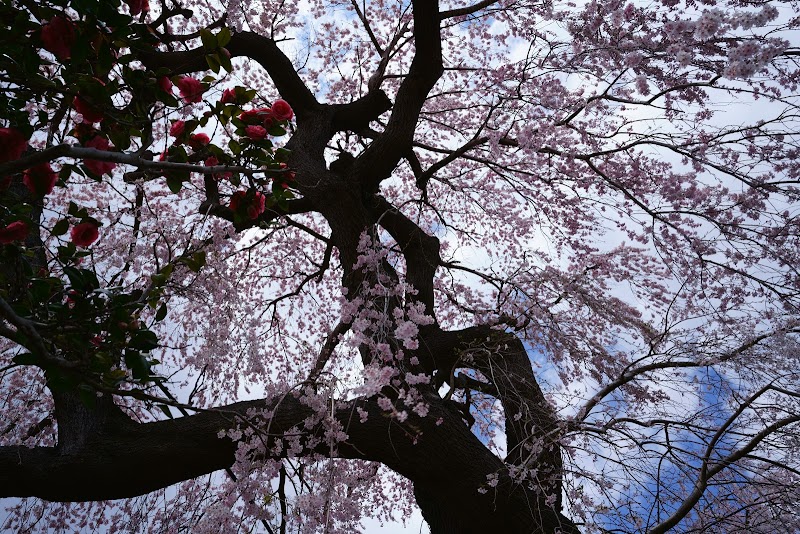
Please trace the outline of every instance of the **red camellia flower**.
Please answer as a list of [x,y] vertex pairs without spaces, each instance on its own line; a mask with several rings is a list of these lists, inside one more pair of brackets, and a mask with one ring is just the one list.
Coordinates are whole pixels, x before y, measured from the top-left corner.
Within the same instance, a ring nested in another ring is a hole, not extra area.
[[75,41],[75,32],[74,25],[72,21],[62,16],[56,16],[47,24],[42,27],[41,32],[41,38],[44,48],[55,55],[61,61],[71,58],[71,49]]
[[201,102],[203,91],[204,93],[204,88],[201,82],[194,78],[186,76],[179,79],[176,83],[179,89],[181,97],[188,103],[196,103]]
[[196,134],[192,134],[189,138],[188,143],[192,149],[197,150],[210,143],[210,139],[208,135],[204,133],[200,133]]
[[246,191],[237,191],[232,195],[230,203],[230,210],[237,211],[246,200]]
[[234,89],[228,89],[224,90],[220,99],[220,103],[226,104],[231,103],[237,103],[237,98]]
[[[212,167],[221,164],[215,156],[210,156],[204,162],[205,166]],[[212,175],[217,180],[230,178],[232,176],[232,172],[224,172],[222,173],[216,173]]]
[[38,197],[42,197],[51,193],[58,179],[58,175],[53,170],[49,163],[42,163],[26,170],[23,176],[23,184],[30,190],[32,194]]
[[287,121],[292,119],[293,115],[293,111],[290,105],[285,100],[279,99],[273,103],[271,110],[272,114],[276,120],[281,121]]
[[104,117],[103,112],[92,105],[79,95],[77,95],[73,100],[73,106],[77,112],[83,116],[83,121],[89,123],[96,123],[102,121]]
[[185,122],[181,120],[177,120],[171,124],[171,128],[170,126],[169,134],[174,137],[179,137],[184,134],[185,128]]
[[125,0],[126,4],[128,4],[131,15],[137,15],[144,11],[146,13],[149,9],[149,0]]
[[173,86],[173,84],[169,77],[163,76],[158,78],[157,82],[160,88],[166,93],[171,94]]
[[230,208],[235,212],[240,213],[245,213],[249,219],[255,219],[265,211],[265,205],[266,199],[264,195],[258,192],[254,192],[252,196],[248,197],[248,191],[237,191],[232,196],[230,204]]
[[240,120],[247,124],[263,124],[267,118],[271,119],[271,110],[268,108],[257,108],[242,112],[239,116]]
[[259,140],[264,139],[267,135],[267,131],[264,127],[256,125],[247,126],[245,130],[248,137],[253,140]]
[[[87,168],[92,172],[98,175],[109,173],[116,167],[116,163],[87,159],[84,162]],[[99,136],[95,136],[84,144],[85,147],[90,148],[95,148],[99,150],[107,151],[111,148],[109,142],[106,138]]]
[[0,128],[0,163],[3,163],[19,159],[27,147],[27,140],[21,132],[13,128]]
[[97,224],[87,221],[74,226],[71,230],[71,240],[76,246],[87,247],[97,240],[99,236],[99,232]]
[[288,169],[288,165],[285,163],[280,163],[281,170],[285,171],[283,175],[287,181],[292,181],[294,180],[296,175],[295,171],[290,170]]
[[15,241],[20,241],[24,240],[28,233],[29,229],[27,224],[22,221],[16,221],[11,223],[3,228],[0,228],[0,244],[9,244]]

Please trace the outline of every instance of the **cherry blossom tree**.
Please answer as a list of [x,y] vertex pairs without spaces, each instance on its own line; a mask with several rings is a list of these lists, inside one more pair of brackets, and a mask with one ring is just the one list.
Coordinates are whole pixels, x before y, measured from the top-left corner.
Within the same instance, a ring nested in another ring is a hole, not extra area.
[[800,112],[797,0],[689,0],[576,2],[492,0],[355,0],[263,1],[6,0],[0,4],[3,22],[0,91],[0,478],[4,529],[18,531],[355,532],[366,516],[394,522],[419,509],[432,533],[537,532],[782,532],[800,530]]

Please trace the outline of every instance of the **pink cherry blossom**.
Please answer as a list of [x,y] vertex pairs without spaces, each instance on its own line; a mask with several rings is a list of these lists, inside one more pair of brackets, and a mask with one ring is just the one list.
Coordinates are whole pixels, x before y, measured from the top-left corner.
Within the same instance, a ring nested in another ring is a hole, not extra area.
[[[791,12],[792,2],[701,0],[546,2],[222,2],[168,2],[151,18],[145,1],[126,0],[120,12],[140,14],[130,28],[117,27],[127,17],[88,2],[5,2],[23,12],[6,34],[5,111],[0,116],[0,369],[0,496],[5,496],[2,529],[9,531],[298,532],[337,534],[371,530],[368,518],[428,521],[410,528],[430,532],[799,532],[800,354],[800,136],[798,127],[800,22]],[[67,4],[77,41],[48,54],[36,22]],[[81,145],[109,151],[126,168],[88,160]],[[53,160],[65,182],[41,202],[27,193],[50,191],[54,173],[42,163]],[[236,52],[233,72],[214,72],[225,46]],[[183,106],[174,106],[169,75],[179,82]],[[95,76],[108,83],[102,94],[86,86]],[[222,161],[238,172],[208,174]]]

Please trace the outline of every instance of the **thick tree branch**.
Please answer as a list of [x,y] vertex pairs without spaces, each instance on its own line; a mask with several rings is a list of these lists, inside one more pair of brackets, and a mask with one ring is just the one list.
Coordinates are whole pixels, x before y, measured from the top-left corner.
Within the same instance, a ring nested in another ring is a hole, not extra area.
[[5,175],[18,173],[39,163],[52,161],[61,157],[68,157],[78,159],[87,159],[111,162],[129,165],[142,169],[163,170],[180,170],[212,175],[227,172],[235,172],[249,174],[260,174],[267,171],[248,167],[217,165],[213,166],[206,166],[189,163],[181,163],[165,161],[156,161],[134,154],[120,152],[99,150],[94,148],[88,148],[64,143],[40,151],[31,153],[19,159],[0,165],[0,175]]
[[392,103],[384,91],[377,89],[366,94],[366,95],[350,103],[333,105],[333,127],[335,131],[348,131],[359,132],[368,127],[370,122],[378,119],[380,115],[392,108]]
[[[272,39],[250,32],[241,32],[233,35],[227,47],[233,57],[245,57],[256,61],[266,70],[282,97],[288,101],[294,110],[300,123],[309,113],[313,113],[320,105],[312,93],[298,75],[291,62]],[[164,67],[177,74],[205,71],[208,67],[205,61],[205,52],[202,47],[186,51],[142,53],[141,60],[148,68],[155,69]]]
[[[117,428],[98,433],[80,450],[64,454],[53,448],[0,447],[0,497],[37,497],[60,501],[100,500],[131,497],[231,466],[237,447],[231,440],[220,435],[246,418],[248,410],[265,410],[273,415],[260,423],[250,419],[256,425],[259,438],[273,444],[289,435],[295,437],[305,433],[304,420],[315,415],[312,409],[291,394],[264,400],[243,402],[181,418]],[[432,393],[427,398],[431,405],[429,416],[423,419],[413,416],[401,425],[382,411],[374,398],[337,403],[335,416],[350,437],[332,450],[324,443],[302,453],[379,461],[414,481],[416,491],[424,497],[422,504],[432,526],[441,521],[442,510],[466,501],[472,505],[462,509],[461,518],[467,527],[459,532],[486,532],[496,528],[503,532],[551,532],[559,525],[568,533],[574,528],[562,515],[536,503],[537,499],[521,488],[513,490],[503,465],[461,422],[459,415]],[[488,475],[499,475],[502,485],[483,495],[476,490],[486,484]],[[363,424],[353,412],[357,405],[369,414]],[[311,433],[325,430],[318,424]]]
[[[274,40],[251,32],[242,32],[232,36],[227,48],[233,57],[245,57],[256,61],[265,69],[282,97],[289,102],[295,112],[299,126],[323,107],[317,100],[297,73],[289,58],[281,51]],[[358,131],[368,126],[370,122],[391,108],[391,102],[383,91],[375,89],[352,103],[333,106],[333,131],[344,130]],[[170,52],[151,52],[142,56],[143,63],[152,69],[167,68],[177,74],[205,71],[207,67],[204,48],[197,48],[188,51]]]
[[470,15],[485,8],[497,3],[498,0],[483,0],[473,5],[461,8],[444,11],[440,15],[441,20],[445,20],[451,18]]
[[420,359],[424,364],[435,367],[443,375],[439,382],[452,382],[457,367],[479,370],[490,383],[479,388],[489,391],[501,401],[505,414],[505,427],[508,453],[506,462],[530,471],[542,495],[548,495],[555,499],[556,506],[560,509],[561,495],[562,461],[559,441],[562,430],[552,409],[538,385],[527,353],[523,344],[516,336],[482,325],[454,332],[445,332],[435,326],[425,331],[420,343]]
[[393,111],[384,131],[357,159],[353,171],[354,179],[363,184],[368,192],[376,191],[380,182],[388,177],[404,155],[410,149],[420,112],[429,93],[443,72],[441,36],[439,25],[440,21],[438,0],[417,0],[413,2],[414,18],[414,33],[416,52],[408,73],[398,91]]
[[438,239],[425,233],[420,227],[393,206],[381,196],[376,195],[374,199],[378,224],[388,231],[395,240],[402,251],[406,264],[406,273],[407,281],[417,290],[417,294],[406,296],[412,301],[418,301],[424,304],[426,314],[435,318],[434,309],[434,294],[433,281],[436,269],[441,262],[439,253],[440,245]]

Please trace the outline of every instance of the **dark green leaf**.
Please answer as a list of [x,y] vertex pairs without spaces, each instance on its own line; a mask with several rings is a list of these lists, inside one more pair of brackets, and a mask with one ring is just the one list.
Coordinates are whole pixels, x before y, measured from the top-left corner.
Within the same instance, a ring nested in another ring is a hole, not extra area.
[[179,193],[182,187],[183,180],[175,176],[169,175],[166,179],[167,184],[169,189],[174,193]]
[[85,284],[81,271],[81,270],[74,267],[69,266],[65,266],[63,269],[69,280],[72,287],[79,290],[83,288]]
[[206,255],[205,251],[198,251],[189,258],[183,260],[187,267],[194,272],[199,272],[206,263]]
[[231,139],[228,144],[228,146],[234,155],[238,155],[241,153],[242,149],[241,145],[235,140]]
[[155,316],[155,320],[160,322],[161,321],[166,317],[168,309],[167,308],[166,304],[162,304],[157,311]]
[[125,380],[127,376],[127,374],[124,370],[120,369],[116,369],[108,372],[104,374],[104,379],[113,386],[117,386],[117,385]]
[[125,364],[132,372],[133,378],[139,380],[148,379],[150,372],[150,365],[149,363],[142,353],[134,350],[125,350]]
[[58,221],[52,228],[51,232],[53,236],[59,236],[63,235],[68,231],[69,227],[69,221],[65,218]]
[[129,343],[129,348],[138,350],[139,351],[147,352],[158,347],[158,340],[156,334],[149,330],[139,330],[133,334]]
[[225,53],[227,52],[223,50],[218,53],[217,58],[222,68],[223,68],[228,72],[232,72],[232,65],[230,57]]
[[214,36],[212,32],[207,29],[201,29],[200,32],[201,40],[205,49],[209,51],[214,50],[218,47],[218,41],[216,36]]
[[207,63],[209,67],[214,73],[218,73],[220,69],[220,62],[218,58],[217,54],[207,54],[205,57]]
[[221,47],[225,47],[229,43],[231,39],[231,31],[226,27],[220,30],[216,37],[218,45]]
[[[188,155],[184,147],[178,145],[174,145],[169,148],[168,153],[172,161],[184,163],[188,160]],[[189,126],[187,123],[187,128]]]
[[12,358],[12,362],[19,365],[34,365],[38,363],[39,359],[31,353],[22,353],[17,355]]
[[160,90],[157,96],[158,100],[165,104],[168,107],[178,107],[179,103],[177,99],[173,96]]

